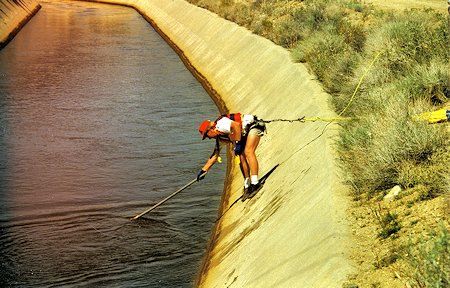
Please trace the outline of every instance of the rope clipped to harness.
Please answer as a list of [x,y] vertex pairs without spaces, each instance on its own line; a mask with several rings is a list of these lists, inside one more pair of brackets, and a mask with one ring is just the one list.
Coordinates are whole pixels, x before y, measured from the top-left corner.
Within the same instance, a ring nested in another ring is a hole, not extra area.
[[289,123],[297,122],[304,123],[308,121],[313,122],[319,121],[323,121],[330,122],[340,120],[350,120],[353,118],[345,117],[325,118],[318,117],[312,118],[306,118],[306,116],[305,116],[295,119],[279,119],[267,120],[259,119],[257,120],[265,123],[278,122],[291,122]]
[[262,121],[263,123],[280,122],[288,122],[292,123],[293,122],[300,122],[304,123],[305,121],[305,116],[304,116],[297,119],[278,119],[268,120],[258,119],[258,121]]

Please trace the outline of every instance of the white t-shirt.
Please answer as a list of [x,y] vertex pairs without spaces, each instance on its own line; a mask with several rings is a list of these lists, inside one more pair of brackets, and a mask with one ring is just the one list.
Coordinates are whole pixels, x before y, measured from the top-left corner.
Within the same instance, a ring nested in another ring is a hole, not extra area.
[[[216,129],[221,132],[224,133],[230,134],[231,132],[231,126],[232,120],[226,117],[224,117],[222,118],[216,122]],[[248,124],[254,120],[254,116],[253,115],[243,114],[241,115],[242,123],[242,128],[244,132],[244,130],[247,124]]]
[[221,118],[221,119],[217,121],[216,125],[216,129],[219,131],[223,133],[227,133],[227,134],[231,133],[231,126],[232,120],[228,118],[224,117]]
[[[221,132],[224,133],[230,134],[231,132],[231,126],[232,120],[226,117],[223,117],[217,121],[216,124],[216,129]],[[244,132],[246,125],[254,120],[254,116],[253,115],[241,114],[243,133],[247,132],[245,130]],[[224,144],[225,143],[218,138],[217,138],[216,142],[216,146],[214,150],[213,155],[219,155],[222,148]]]

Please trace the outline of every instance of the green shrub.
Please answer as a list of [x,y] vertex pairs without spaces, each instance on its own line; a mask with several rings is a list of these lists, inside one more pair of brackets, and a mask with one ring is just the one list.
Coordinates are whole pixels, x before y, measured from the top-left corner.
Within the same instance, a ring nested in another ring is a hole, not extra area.
[[449,97],[450,70],[447,60],[443,61],[447,52],[444,48],[448,35],[442,28],[445,22],[442,17],[428,12],[419,12],[415,11],[383,18],[384,23],[380,31],[371,36],[367,46],[370,50],[361,67],[354,70],[355,78],[347,82],[340,95],[333,100],[338,110],[345,106],[357,82],[375,53],[381,52],[379,59],[366,77],[349,109],[348,114],[359,119],[345,124],[339,144],[341,155],[347,171],[351,172],[349,179],[353,184],[358,186],[357,191],[373,194],[378,190],[388,189],[397,184],[411,188],[418,186],[428,187],[428,197],[434,197],[445,192],[445,176],[444,157],[448,134],[443,126],[435,126],[413,120],[416,114],[437,109],[432,105],[439,105],[448,101]]
[[282,46],[286,48],[291,48],[295,46],[303,37],[302,31],[303,29],[299,24],[293,20],[291,16],[285,16],[278,20],[275,24],[274,28],[274,32],[276,36],[275,42]]
[[335,34],[329,30],[325,30],[311,35],[307,42],[302,42],[295,47],[293,53],[294,60],[301,62],[307,62],[308,65],[317,77],[324,85],[329,92],[336,92],[340,91],[344,82],[348,80],[357,64],[359,59],[357,55],[345,41],[342,35]]
[[397,183],[406,188],[416,188],[412,191],[418,190],[420,195],[419,200],[423,200],[436,197],[440,195],[443,195],[448,192],[448,184],[446,180],[446,175],[448,172],[448,168],[447,164],[450,160],[450,151],[442,150],[430,155],[426,161],[419,162],[414,159],[403,160],[399,162],[396,169],[397,177]]
[[267,38],[271,40],[273,40],[273,23],[270,17],[266,15],[260,15],[257,17],[255,17],[252,26],[252,30],[254,33]]
[[390,18],[391,21],[385,22],[380,31],[382,37],[376,37],[377,40],[382,40],[377,43],[371,42],[378,50],[383,52],[381,59],[385,69],[387,69],[393,78],[407,74],[414,66],[428,63],[435,58],[448,64],[448,50],[446,46],[448,42],[448,32],[446,20],[442,15],[433,13],[429,11],[413,11],[405,12],[395,17]]
[[440,105],[449,101],[450,95],[450,68],[448,63],[432,60],[429,64],[417,65],[410,70],[404,78],[400,79],[397,86],[399,90],[403,90],[409,97],[411,101],[424,100],[435,105]]
[[[373,194],[377,191],[388,189],[397,184],[407,187],[414,187],[414,185],[426,185],[430,187],[431,195],[441,195],[445,190],[445,162],[448,152],[445,148],[448,141],[448,135],[445,126],[433,126],[423,122],[414,120],[417,111],[424,109],[419,107],[413,108],[407,104],[408,95],[397,93],[395,89],[388,90],[384,89],[364,92],[356,102],[357,110],[356,115],[361,115],[359,119],[346,123],[338,145],[345,168],[351,175],[349,180],[358,186],[358,192]],[[412,179],[409,171],[413,168],[416,177]]]
[[226,19],[234,22],[237,23],[242,26],[247,26],[247,27],[251,26],[253,22],[256,15],[253,12],[250,8],[250,7],[241,3],[236,3],[235,5],[229,6],[225,6],[221,8],[222,13],[222,17]]
[[428,239],[423,239],[419,244],[413,245],[411,244],[406,248],[407,252],[405,259],[413,268],[410,274],[411,280],[415,286],[422,287],[450,287],[450,236],[448,230],[442,225],[439,231],[433,231]]
[[343,36],[346,43],[355,51],[359,53],[363,52],[363,49],[366,42],[367,32],[363,26],[362,27],[362,23],[354,23],[356,24],[350,23],[342,23],[338,28],[338,34],[339,34]]
[[384,239],[388,238],[388,237],[397,232],[401,229],[400,223],[399,223],[397,219],[399,217],[394,213],[387,212],[381,219],[381,230],[378,235],[380,237]]
[[357,12],[364,12],[366,9],[366,5],[365,5],[360,1],[344,1],[343,4],[344,6],[353,10]]
[[316,1],[305,7],[305,9],[300,9],[294,12],[294,17],[295,21],[302,24],[302,26],[310,29],[314,31],[320,30],[322,26],[326,19],[326,5],[324,1]]

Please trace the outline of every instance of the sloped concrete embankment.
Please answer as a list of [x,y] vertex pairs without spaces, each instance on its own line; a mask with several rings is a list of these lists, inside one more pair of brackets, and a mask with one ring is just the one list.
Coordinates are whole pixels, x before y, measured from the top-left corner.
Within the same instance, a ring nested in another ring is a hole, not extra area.
[[[234,201],[242,195],[242,178],[238,168],[233,166],[230,172],[231,178],[222,202],[221,217],[216,226],[197,284],[203,287],[340,287],[352,269],[347,257],[349,239],[344,217],[345,202],[332,146],[337,127],[336,123],[318,122],[294,123],[276,122],[268,125],[268,134],[263,137],[257,152],[260,162],[261,176],[279,164],[267,180],[262,190],[252,199],[246,202]],[[163,1],[157,0],[111,0],[106,2],[131,6],[147,17],[189,63],[194,71],[198,73],[213,96],[218,96],[230,111],[238,111],[255,114],[264,119],[282,118],[295,119],[301,116],[314,117],[331,117],[335,116],[327,104],[328,96],[302,65],[291,63],[288,52],[265,39],[254,35],[248,31],[211,13],[180,0]]]
[[0,14],[1,18],[0,25],[0,49],[7,45],[20,30],[32,17],[39,10],[41,6],[37,2],[33,0],[0,0]]

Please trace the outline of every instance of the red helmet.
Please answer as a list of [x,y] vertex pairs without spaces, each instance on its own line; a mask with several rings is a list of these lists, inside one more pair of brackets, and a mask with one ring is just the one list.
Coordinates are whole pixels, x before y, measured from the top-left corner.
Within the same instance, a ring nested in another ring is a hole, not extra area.
[[199,127],[199,131],[202,136],[202,140],[204,140],[207,136],[208,129],[210,126],[210,124],[211,122],[207,120],[204,120]]

